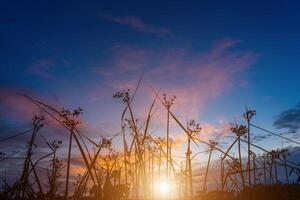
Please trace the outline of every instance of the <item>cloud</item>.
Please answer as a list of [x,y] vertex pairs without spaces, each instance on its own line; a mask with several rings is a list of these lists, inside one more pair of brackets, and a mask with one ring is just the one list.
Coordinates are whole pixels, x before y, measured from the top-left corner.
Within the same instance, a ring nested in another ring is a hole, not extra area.
[[[1,90],[0,88],[0,101],[1,105],[0,108],[4,111],[0,114],[6,119],[9,118],[13,118],[14,120],[21,121],[31,121],[31,119],[34,113],[37,113],[39,109],[34,105],[27,100],[20,91],[9,88],[4,89],[3,87]],[[4,115],[5,112],[5,117]]]
[[[24,128],[29,129],[32,125],[32,119],[34,115],[39,115],[44,117],[46,125],[43,127],[54,129],[56,134],[50,134],[56,136],[61,132],[57,130],[62,127],[58,122],[51,117],[40,109],[28,99],[23,96],[24,94],[28,95],[45,103],[50,105],[59,110],[63,107],[56,100],[52,99],[48,99],[46,100],[44,96],[37,95],[27,90],[23,90],[14,88],[0,88],[0,112],[1,110],[0,118],[2,121],[3,127],[6,131],[2,132],[2,134],[6,134],[5,132],[11,133],[12,132],[20,132],[20,128]],[[53,114],[56,116],[54,112]]]
[[289,132],[295,133],[300,127],[300,102],[298,105],[293,108],[286,110],[280,113],[277,117],[273,124],[276,128],[281,129],[288,129]]
[[[231,133],[231,130],[232,124],[228,122],[223,121],[219,121],[219,123],[215,125],[208,123],[201,123],[201,130],[198,136],[198,138],[204,141],[209,142],[209,140],[213,140],[218,142],[218,140],[222,137],[226,136]],[[175,143],[176,147],[178,147],[182,145],[185,145],[188,138],[187,137],[186,133],[182,132],[180,133],[182,134],[177,134],[172,137]]]
[[263,135],[257,135],[253,137],[253,141],[254,140],[258,142],[265,140],[273,136],[272,134],[265,134]]
[[144,23],[141,19],[134,16],[114,16],[102,14],[98,15],[103,19],[111,21],[122,25],[127,26],[137,31],[147,33],[159,35],[166,35],[170,33],[170,30],[165,28],[163,28],[148,24]]
[[43,78],[51,78],[52,76],[51,71],[50,73],[51,67],[53,67],[55,65],[54,61],[50,59],[42,59],[35,62],[31,65],[29,66],[28,71],[31,74],[42,77]]
[[[162,48],[142,48],[126,45],[118,45],[113,47],[110,52],[112,56],[107,58],[107,60],[99,64],[100,67],[96,69],[98,74],[102,77],[106,85],[117,90],[124,89],[128,87],[133,89],[141,72],[144,71],[143,83],[136,99],[140,96],[143,99],[142,102],[135,101],[136,106],[144,109],[136,109],[144,111],[146,102],[150,104],[153,94],[149,86],[162,89],[162,93],[166,93],[177,97],[172,110],[183,115],[182,117],[186,118],[187,111],[191,119],[199,116],[200,112],[209,101],[214,99],[227,92],[232,88],[237,86],[241,82],[245,81],[242,75],[249,66],[255,62],[258,56],[254,52],[236,50],[239,40],[225,39],[218,42],[208,50],[204,51],[196,51],[189,48],[161,47]],[[157,115],[161,114],[159,110]]]

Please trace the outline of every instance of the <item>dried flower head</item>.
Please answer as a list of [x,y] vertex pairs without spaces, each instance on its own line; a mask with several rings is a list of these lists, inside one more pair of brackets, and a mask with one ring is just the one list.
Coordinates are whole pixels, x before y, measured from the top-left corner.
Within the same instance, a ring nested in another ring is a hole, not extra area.
[[129,95],[130,89],[127,89],[120,92],[121,91],[119,91],[113,95],[113,98],[121,100],[122,103],[127,104],[129,103],[131,98],[130,97],[130,93]]
[[244,125],[239,125],[239,127],[236,123],[236,126],[231,128],[231,131],[236,134],[237,137],[241,137],[242,136],[246,137],[247,133],[247,129],[248,130],[246,126]]
[[196,123],[195,120],[190,120],[188,123],[188,127],[187,129],[188,133],[192,136],[196,136],[200,133],[202,129],[199,123]]
[[254,110],[249,110],[247,109],[245,113],[244,112],[243,117],[248,121],[250,121],[255,114],[256,116],[256,111]]
[[72,110],[74,111],[70,111],[69,109],[62,108],[62,110],[60,114],[60,118],[64,119],[63,120],[63,123],[69,127],[74,127],[82,122],[79,120],[78,119],[80,114],[83,114],[83,109],[81,107],[77,107],[79,108]]
[[176,98],[176,96],[173,96],[175,95],[168,97],[170,96],[166,96],[168,95],[164,93],[163,96],[164,104],[168,109],[173,105]]

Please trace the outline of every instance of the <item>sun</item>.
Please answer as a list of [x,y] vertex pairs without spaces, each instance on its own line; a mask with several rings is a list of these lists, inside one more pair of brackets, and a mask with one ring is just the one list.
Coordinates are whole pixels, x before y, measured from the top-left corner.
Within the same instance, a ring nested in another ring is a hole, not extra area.
[[163,181],[164,182],[160,182],[159,187],[159,192],[161,196],[167,196],[168,195],[170,191],[170,187],[168,183]]
[[162,181],[158,181],[154,186],[154,196],[157,198],[170,198],[172,195],[173,197],[172,192],[172,187],[170,183],[171,182],[169,182],[165,180],[160,180]]

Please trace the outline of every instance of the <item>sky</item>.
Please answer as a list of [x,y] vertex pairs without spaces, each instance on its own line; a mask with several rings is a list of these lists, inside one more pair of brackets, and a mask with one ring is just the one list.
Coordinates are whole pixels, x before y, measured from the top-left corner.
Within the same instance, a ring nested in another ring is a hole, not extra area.
[[[299,65],[300,41],[300,4],[296,1],[253,1],[249,2],[233,1],[150,1],[41,1],[5,1],[1,2],[0,23],[0,100],[1,138],[30,127],[30,119],[37,108],[23,98],[21,94],[27,94],[50,104],[59,109],[63,107],[72,109],[81,106],[84,110],[83,120],[87,131],[96,139],[101,135],[110,136],[119,131],[122,105],[111,97],[115,92],[128,88],[134,88],[143,71],[142,83],[134,102],[134,108],[138,115],[143,118],[154,96],[151,87],[164,93],[177,96],[172,110],[184,123],[187,118],[194,119],[202,125],[204,138],[228,135],[228,122],[245,123],[242,116],[246,106],[256,110],[257,114],[253,119],[253,123],[278,133],[294,132],[286,135],[297,140],[300,117],[299,101],[300,69]],[[159,110],[156,115],[152,127],[157,135],[164,134],[164,122],[166,114],[158,103]],[[271,137],[256,142],[269,149],[292,145],[276,138]],[[263,134],[255,130],[252,137]],[[174,129],[174,137],[180,133]]]

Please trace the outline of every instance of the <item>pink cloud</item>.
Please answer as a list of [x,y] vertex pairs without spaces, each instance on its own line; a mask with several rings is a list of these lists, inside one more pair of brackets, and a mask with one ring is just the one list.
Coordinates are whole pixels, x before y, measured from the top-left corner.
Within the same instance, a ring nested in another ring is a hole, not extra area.
[[0,96],[0,101],[2,106],[5,110],[6,111],[6,115],[8,115],[13,118],[19,120],[26,120],[30,121],[34,113],[38,113],[38,110],[36,106],[35,106],[22,96],[22,94],[17,91],[8,89],[1,89]]
[[202,124],[202,128],[200,136],[200,138],[206,140],[204,141],[209,141],[209,139],[217,140],[221,137],[229,135],[231,132],[231,128],[233,125],[229,122],[221,120],[218,124],[212,125],[214,124],[206,123]]
[[[33,103],[28,99],[24,97],[25,94],[29,96],[45,103],[52,106],[57,109],[59,110],[64,106],[60,106],[58,102],[52,99],[47,99],[46,101],[45,97],[33,95],[32,93],[11,88],[1,88],[0,91],[0,103],[1,107],[4,111],[7,118],[11,119],[17,122],[22,122],[31,123],[32,118],[35,114],[44,116],[47,128],[48,127],[55,128],[61,128],[61,125],[51,117],[47,114],[42,111],[38,106]],[[60,116],[56,115],[54,115],[58,117]]]
[[[129,88],[133,89],[142,70],[146,71],[143,80],[143,88],[140,90],[141,96],[150,100],[153,96],[152,92],[149,88],[150,85],[157,89],[162,87],[162,92],[177,96],[173,111],[186,115],[187,111],[191,117],[199,117],[201,110],[207,102],[214,99],[227,92],[232,88],[244,81],[241,76],[249,66],[255,62],[257,55],[249,51],[245,51],[235,50],[239,40],[224,39],[218,42],[211,48],[203,52],[196,52],[186,48],[174,48],[144,49],[127,46],[123,46],[113,47],[112,53],[112,57],[108,59],[106,63],[102,63],[102,66],[108,65],[110,68],[106,67],[97,69],[103,71],[99,74],[106,80],[106,84],[112,88],[119,90],[123,88]],[[144,105],[148,101],[143,100]]]
[[107,52],[109,52],[111,56],[105,63],[101,63],[100,66],[96,66],[96,73],[102,76],[112,78],[116,76],[116,74],[123,73],[132,73],[138,70],[139,70],[145,66],[145,61],[151,56],[150,52],[144,49],[140,48],[134,48],[128,45],[115,45]]
[[212,52],[216,54],[220,53],[224,52],[223,51],[235,46],[236,45],[240,42],[239,40],[235,40],[228,38],[226,38],[218,41],[214,44],[215,48],[213,48]]
[[[140,48],[127,45],[114,46],[111,50],[111,56],[106,61],[99,64],[98,73],[104,81],[105,86],[104,91],[117,91],[128,88],[134,90],[138,79],[142,71],[144,71],[144,76],[138,92],[133,103],[133,108],[137,118],[139,118],[138,123],[140,127],[147,116],[148,109],[154,97],[153,93],[149,86],[153,86],[156,90],[161,89],[161,94],[165,93],[176,96],[175,104],[171,108],[174,113],[182,123],[186,124],[187,114],[189,119],[194,119],[202,125],[203,129],[200,135],[200,139],[207,140],[227,135],[230,131],[230,125],[226,120],[215,124],[208,123],[198,119],[200,118],[204,119],[204,115],[203,110],[208,103],[222,97],[222,95],[227,94],[235,88],[241,85],[239,83],[248,80],[243,78],[246,73],[248,68],[257,60],[258,55],[250,51],[242,51],[238,49],[238,40],[225,39],[216,43],[210,48],[204,51],[195,51],[188,48],[176,48],[172,47],[154,48]],[[166,125],[166,111],[158,101],[155,107],[156,112],[151,120],[149,130],[155,135],[161,135],[165,131]],[[172,134],[177,144],[184,142],[185,134],[178,127],[175,121],[171,119]],[[111,109],[116,109],[117,104]],[[103,96],[103,92],[98,95]]]
[[145,23],[140,19],[134,16],[115,16],[100,14],[99,16],[103,19],[105,19],[119,24],[127,26],[135,30],[142,32],[154,34],[159,35],[166,35],[170,33],[170,30],[165,28],[163,28],[148,24]]

